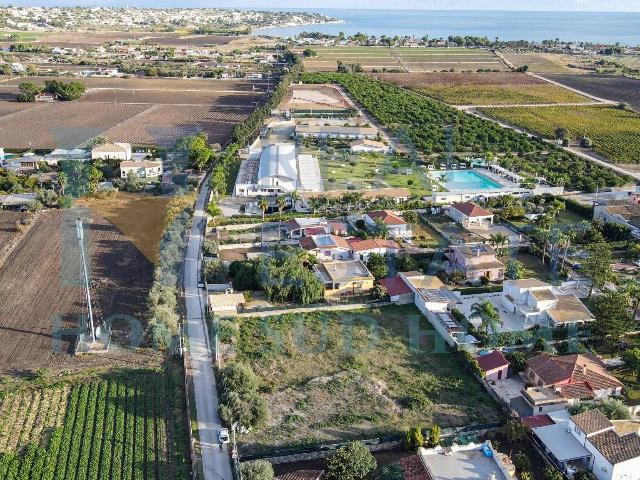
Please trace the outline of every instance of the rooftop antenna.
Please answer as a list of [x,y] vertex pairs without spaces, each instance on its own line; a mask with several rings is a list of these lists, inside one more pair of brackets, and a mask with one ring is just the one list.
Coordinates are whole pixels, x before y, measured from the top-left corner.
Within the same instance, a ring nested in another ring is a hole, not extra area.
[[83,223],[81,219],[77,217],[76,222],[76,230],[81,256],[84,280],[84,287],[88,309],[88,317],[90,332],[91,330],[92,343],[96,342],[93,316],[93,312],[90,293],[88,272],[84,247],[84,236]]

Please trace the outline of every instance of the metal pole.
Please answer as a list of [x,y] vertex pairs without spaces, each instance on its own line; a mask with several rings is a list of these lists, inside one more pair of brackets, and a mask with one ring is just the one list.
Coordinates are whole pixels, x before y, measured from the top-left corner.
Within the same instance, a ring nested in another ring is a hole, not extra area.
[[89,285],[88,272],[86,262],[84,247],[84,237],[83,224],[81,219],[77,218],[76,221],[76,226],[77,236],[79,243],[84,279],[84,286],[85,288],[88,307],[89,327],[91,332],[92,343],[96,343],[93,319],[93,315],[90,290]]

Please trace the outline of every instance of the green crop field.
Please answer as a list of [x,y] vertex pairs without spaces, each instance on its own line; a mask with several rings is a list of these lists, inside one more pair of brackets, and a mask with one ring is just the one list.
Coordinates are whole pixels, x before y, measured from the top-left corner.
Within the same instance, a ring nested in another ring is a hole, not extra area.
[[400,433],[409,426],[436,424],[447,427],[494,422],[501,418],[495,404],[481,386],[465,369],[457,356],[446,351],[443,341],[415,306],[408,305],[342,312],[320,312],[269,317],[237,319],[239,330],[236,346],[236,360],[250,364],[260,379],[260,391],[269,406],[267,423],[241,435],[239,439],[242,452],[248,453],[323,442],[330,442]]
[[0,478],[10,480],[64,480],[87,479],[139,480],[188,478],[187,452],[182,419],[184,406],[176,392],[180,386],[179,376],[154,370],[125,370],[71,383],[23,389],[12,392],[3,392],[0,403]]
[[548,84],[546,85],[433,85],[416,88],[416,91],[453,105],[493,105],[557,103],[579,103],[589,101],[586,97],[554,85]]
[[366,70],[389,68],[403,69],[416,72],[450,70],[461,71],[484,69],[506,70],[505,65],[491,52],[484,49],[452,48],[368,47],[319,47],[311,46],[310,48],[317,52],[317,56],[305,59],[305,67],[311,71],[335,71],[338,61],[349,64],[358,63]]
[[524,128],[550,138],[555,138],[555,129],[560,128],[566,128],[574,140],[583,135],[589,137],[593,142],[595,151],[605,156],[616,163],[640,163],[640,115],[631,111],[618,109],[613,107],[589,106],[567,106],[565,107],[529,107],[507,108],[485,108],[481,110],[492,116]]

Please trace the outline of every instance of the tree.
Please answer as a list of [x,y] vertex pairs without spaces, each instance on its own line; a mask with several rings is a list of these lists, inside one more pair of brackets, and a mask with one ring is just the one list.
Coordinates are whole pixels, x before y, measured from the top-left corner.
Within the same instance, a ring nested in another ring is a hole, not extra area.
[[207,211],[210,216],[215,217],[222,215],[222,211],[218,205],[215,201],[210,201],[207,206]]
[[502,216],[507,219],[516,219],[521,218],[525,215],[526,211],[522,203],[518,201],[519,202],[514,202],[507,205],[503,208],[502,212]]
[[[226,177],[223,165],[216,165],[213,170],[211,176],[210,182],[210,186],[217,198],[221,193],[226,191],[227,186],[226,181]],[[206,160],[203,164],[200,160],[194,160],[201,165],[199,166],[203,168],[206,164]],[[204,155],[202,159],[204,162]]]
[[268,461],[262,460],[256,460],[254,461],[244,462],[240,464],[240,469],[243,480],[274,480],[274,471],[272,465]]
[[583,401],[576,405],[569,407],[569,412],[573,415],[596,409],[605,415],[609,420],[626,420],[631,418],[629,410],[622,400],[613,398],[604,400],[588,401]]
[[286,200],[284,196],[278,196],[276,199],[276,205],[278,210],[279,216],[278,238],[279,243],[280,242],[280,238],[282,226],[282,212],[286,205]]
[[494,247],[498,253],[498,255],[503,255],[503,246],[508,243],[508,238],[503,232],[498,232],[498,233],[490,235],[489,242],[494,245]]
[[326,463],[325,478],[328,480],[363,480],[377,467],[377,461],[362,442],[352,442],[343,447],[339,448],[335,453],[328,458]]
[[590,309],[595,318],[594,327],[594,335],[601,340],[607,340],[616,341],[628,330],[632,323],[632,317],[628,310],[627,298],[622,293],[608,291],[603,294],[596,297],[590,302]]
[[416,427],[408,430],[406,436],[405,444],[405,448],[409,451],[416,451],[424,445],[424,439],[421,427]]
[[301,201],[302,197],[300,193],[296,190],[294,190],[289,195],[292,207],[295,211],[295,207],[298,202]]
[[520,421],[516,420],[510,420],[501,428],[502,432],[509,441],[515,444],[522,444],[527,438],[527,434],[526,429]]
[[507,353],[506,357],[510,364],[510,367],[513,372],[518,373],[524,371],[526,367],[526,363],[527,359],[525,353],[518,351]]
[[315,57],[317,56],[317,52],[314,50],[310,48],[308,48],[303,51],[303,56],[306,57]]
[[386,259],[383,255],[375,253],[371,253],[367,260],[367,267],[374,278],[378,280],[384,278],[388,275],[388,267]]
[[582,266],[582,270],[586,276],[590,278],[592,283],[589,292],[588,298],[591,298],[594,288],[600,289],[604,287],[605,283],[611,279],[613,275],[611,267],[612,259],[612,250],[610,244],[603,242],[599,242],[587,246],[587,257]]
[[497,330],[498,326],[502,324],[499,313],[491,302],[484,300],[483,301],[473,304],[471,310],[471,317],[476,317],[481,319],[481,328],[487,333],[491,330],[494,334]]
[[439,445],[441,440],[441,429],[439,425],[435,424],[429,428],[427,445],[432,448],[433,448]]
[[638,309],[640,305],[640,283],[636,280],[629,280],[622,285],[619,291],[624,295],[631,304],[633,309],[633,318],[635,319]]
[[520,261],[513,259],[508,259],[505,270],[505,276],[509,279],[515,280],[520,279],[524,277],[525,269],[524,265]]
[[621,358],[625,362],[625,366],[636,374],[637,378],[637,382],[640,382],[640,348],[635,348],[622,352]]
[[258,206],[259,208],[262,212],[262,219],[264,222],[266,211],[269,207],[269,203],[266,197],[261,197],[258,201]]
[[553,467],[549,466],[548,466],[544,468],[543,472],[544,480],[564,480],[564,475],[560,471]]
[[418,215],[416,212],[411,210],[406,210],[402,215],[404,220],[407,224],[412,225],[416,224],[418,221]]
[[597,480],[597,477],[592,473],[585,470],[581,471],[579,471],[574,474],[573,480]]
[[19,92],[17,99],[18,102],[35,102],[35,96],[41,93],[43,89],[39,86],[32,82],[23,82],[18,85]]

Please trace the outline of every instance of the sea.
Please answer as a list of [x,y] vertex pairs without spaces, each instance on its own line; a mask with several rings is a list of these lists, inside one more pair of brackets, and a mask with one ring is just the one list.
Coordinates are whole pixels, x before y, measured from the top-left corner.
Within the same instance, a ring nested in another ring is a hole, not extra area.
[[407,36],[420,38],[427,34],[430,38],[445,38],[451,35],[485,36],[491,39],[539,41],[558,38],[565,41],[586,42],[640,46],[640,13],[600,12],[553,12],[531,11],[472,11],[345,9],[318,9],[310,8],[300,9],[280,8],[287,11],[303,10],[316,12],[345,21],[339,24],[320,24],[255,30],[253,34],[292,37],[302,32],[320,32],[330,34],[344,33],[350,35],[360,32],[368,35]]

